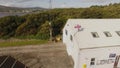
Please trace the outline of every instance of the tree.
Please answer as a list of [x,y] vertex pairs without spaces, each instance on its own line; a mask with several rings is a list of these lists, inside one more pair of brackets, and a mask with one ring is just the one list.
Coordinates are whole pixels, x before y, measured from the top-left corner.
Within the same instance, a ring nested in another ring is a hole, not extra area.
[[100,10],[96,8],[97,9],[93,8],[95,9],[91,8],[89,8],[85,9],[81,14],[81,17],[84,18],[102,18],[102,14],[103,15],[101,11],[102,10]]
[[43,39],[49,39],[50,35],[49,33],[51,32],[49,32],[50,26],[48,21],[45,22],[45,23],[41,25],[38,32],[36,36],[38,37],[36,38]]

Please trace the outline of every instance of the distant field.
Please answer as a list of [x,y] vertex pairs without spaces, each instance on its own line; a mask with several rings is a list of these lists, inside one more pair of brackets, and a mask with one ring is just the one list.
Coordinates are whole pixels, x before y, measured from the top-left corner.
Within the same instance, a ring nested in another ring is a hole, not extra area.
[[7,41],[9,40],[1,42],[0,43],[0,47],[4,47],[13,46],[20,46],[29,45],[33,45],[44,44],[48,42],[49,41],[43,40],[25,40],[13,41],[14,40],[10,41],[11,40]]

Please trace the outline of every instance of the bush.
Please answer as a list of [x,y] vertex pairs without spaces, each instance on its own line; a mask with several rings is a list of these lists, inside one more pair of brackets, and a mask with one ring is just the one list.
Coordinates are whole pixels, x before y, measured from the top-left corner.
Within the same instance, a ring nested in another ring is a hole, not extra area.
[[5,40],[10,38],[10,36],[6,35],[8,36],[4,36],[0,38]]
[[37,34],[36,36],[36,39],[47,40],[50,38],[49,34],[39,33],[41,34]]

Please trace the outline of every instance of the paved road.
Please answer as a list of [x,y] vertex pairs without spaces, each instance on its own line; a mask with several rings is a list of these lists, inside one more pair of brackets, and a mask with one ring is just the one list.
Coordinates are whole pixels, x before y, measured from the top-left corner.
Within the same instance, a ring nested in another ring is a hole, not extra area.
[[58,43],[53,43],[41,45],[32,45],[26,46],[16,47],[12,47],[0,48],[0,55],[8,55],[12,56],[21,62],[25,64],[30,68],[73,68],[73,64],[70,58],[67,54],[65,45],[64,45],[60,42]]

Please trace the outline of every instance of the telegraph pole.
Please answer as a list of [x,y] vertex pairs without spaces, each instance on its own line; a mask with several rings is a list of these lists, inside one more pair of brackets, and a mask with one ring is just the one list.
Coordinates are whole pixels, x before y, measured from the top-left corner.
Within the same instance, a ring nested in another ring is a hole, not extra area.
[[[50,11],[49,13],[49,20],[50,30],[49,28],[50,34],[50,41],[52,41],[52,24],[50,15]],[[52,8],[52,0],[49,0],[49,10],[53,9]]]

